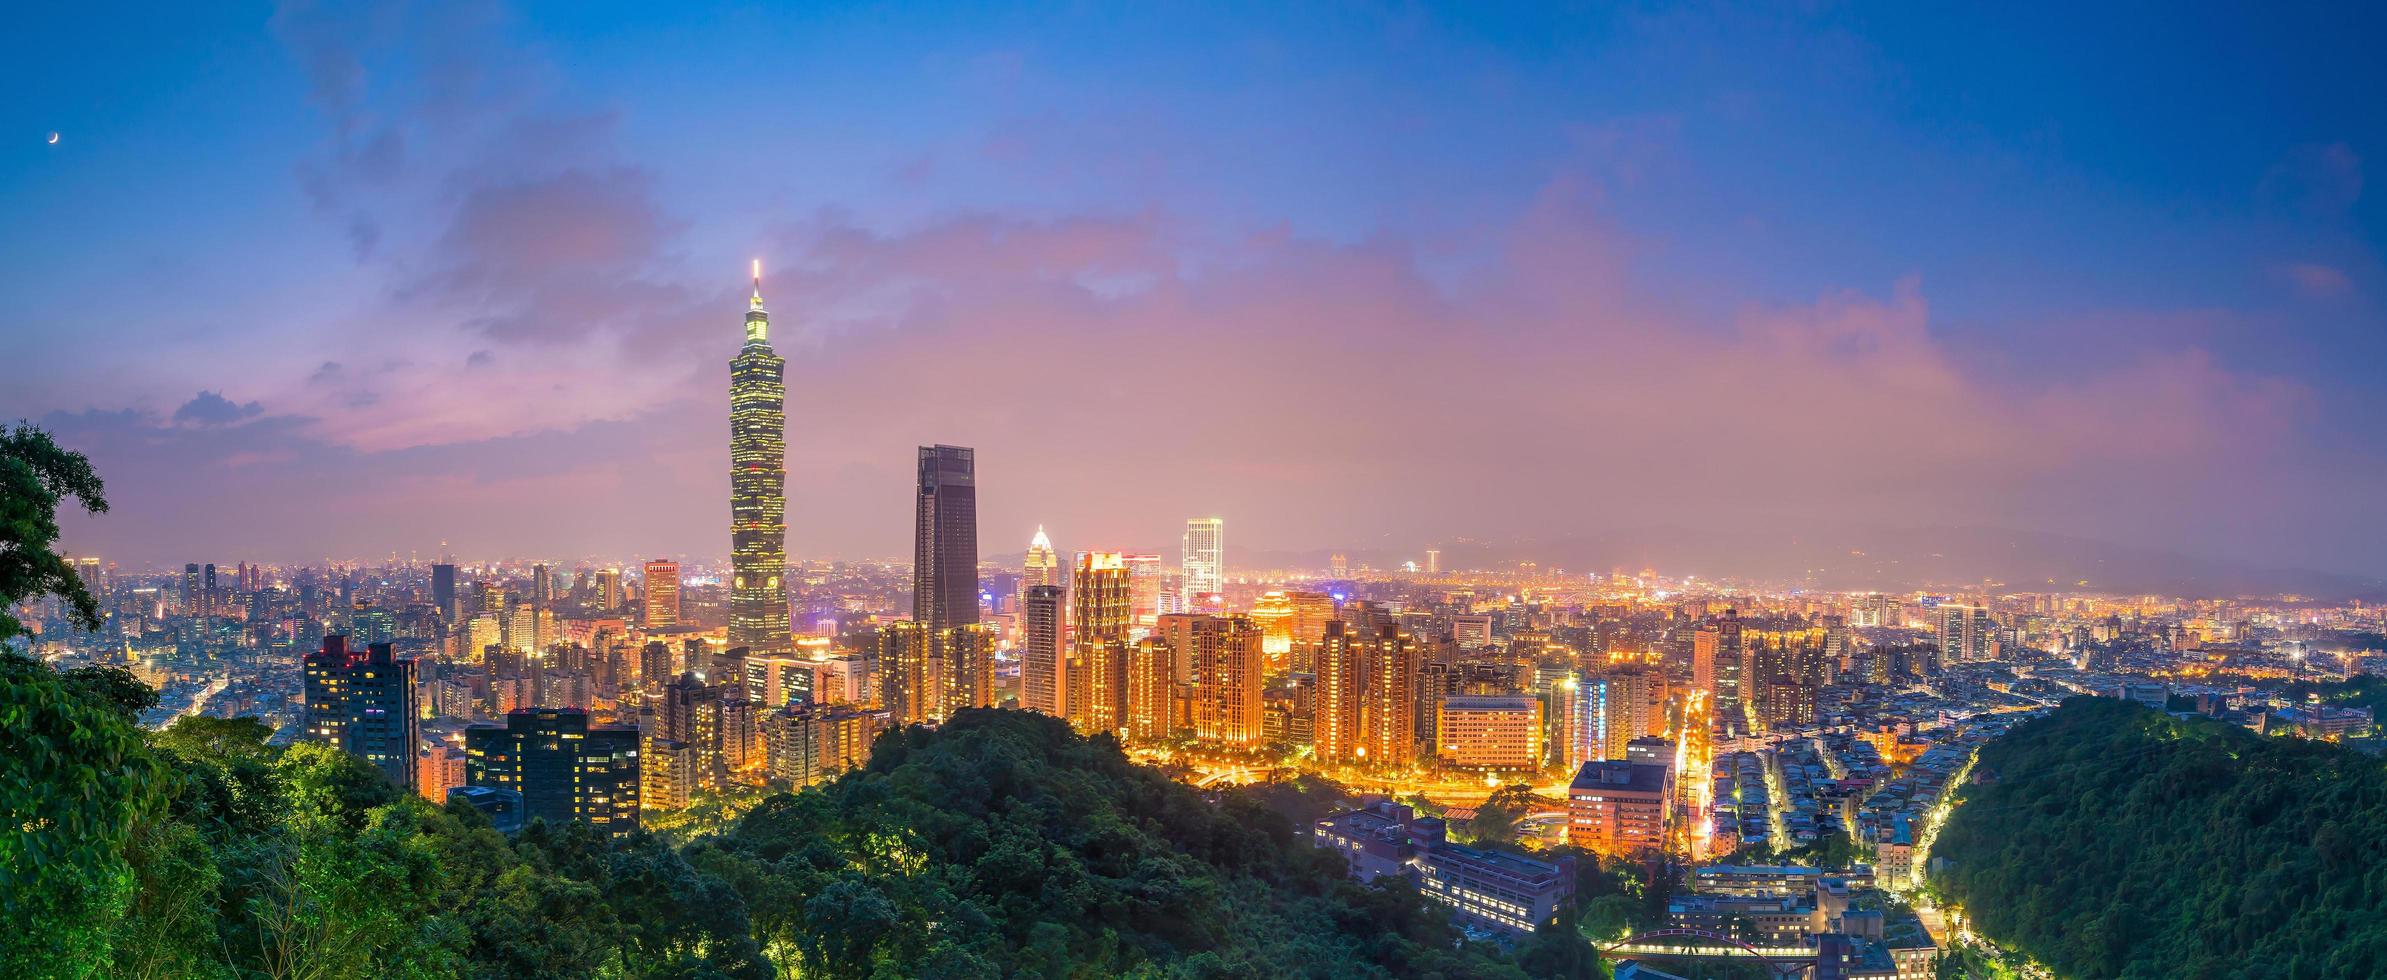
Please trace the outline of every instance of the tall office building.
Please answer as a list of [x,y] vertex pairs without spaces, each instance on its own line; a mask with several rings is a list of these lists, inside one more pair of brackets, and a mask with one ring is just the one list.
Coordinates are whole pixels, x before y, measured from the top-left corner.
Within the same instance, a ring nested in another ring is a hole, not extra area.
[[179,594],[183,616],[202,616],[202,582],[199,563],[185,563]]
[[1160,616],[1158,631],[1176,656],[1178,680],[1190,679],[1194,694],[1191,713],[1196,736],[1207,742],[1234,745],[1256,744],[1262,741],[1263,659],[1261,627],[1249,617],[1191,614]]
[[1126,666],[1126,711],[1121,728],[1125,739],[1131,742],[1152,742],[1166,739],[1175,733],[1181,713],[1177,695],[1180,686],[1175,678],[1172,663],[1176,655],[1169,641],[1160,637],[1148,637],[1129,647]]
[[1066,717],[1066,659],[1062,644],[1065,632],[1063,606],[1064,591],[1058,584],[1030,586],[1026,589],[1023,604],[1023,648],[1021,652],[1021,681],[1020,704],[1024,709],[1058,717]]
[[1737,727],[1742,719],[1746,694],[1742,675],[1743,657],[1742,628],[1735,609],[1727,609],[1722,617],[1701,626],[1694,635],[1693,673],[1695,687],[1709,693],[1713,718],[1719,723]]
[[1180,603],[1173,601],[1168,590],[1161,558],[1158,554],[1128,554],[1121,557],[1127,569],[1130,593],[1130,624],[1136,626],[1153,626],[1161,614],[1181,612]]
[[621,574],[619,568],[598,569],[594,574],[594,587],[596,595],[596,604],[601,611],[609,612],[617,609],[622,605]]
[[1419,710],[1430,705],[1418,698],[1421,653],[1413,637],[1403,631],[1387,628],[1366,639],[1363,672],[1365,703],[1363,717],[1365,758],[1372,764],[1391,766],[1407,765],[1415,759]]
[[1355,762],[1365,760],[1363,721],[1364,643],[1345,621],[1327,622],[1315,658],[1316,685],[1313,720],[1314,755],[1317,759],[1331,763]]
[[1037,586],[1063,586],[1062,573],[1059,568],[1057,553],[1041,524],[1032,538],[1023,560],[1023,571],[1020,582],[1020,596],[1023,602],[1028,590]]
[[1068,720],[1083,732],[1118,731],[1125,700],[1128,630],[1130,623],[1130,593],[1126,567],[1118,552],[1081,554],[1074,573],[1071,598],[1073,632],[1063,688]]
[[876,653],[880,675],[879,688],[881,704],[889,713],[891,724],[898,726],[927,723],[937,719],[933,714],[942,700],[941,673],[933,662],[932,634],[924,623],[913,621],[898,621],[886,625],[878,631]]
[[1438,574],[1440,570],[1440,561],[1441,553],[1439,549],[1427,549],[1424,571],[1428,574]]
[[509,712],[504,726],[473,726],[466,729],[466,784],[508,790],[521,794],[524,819],[544,819],[552,823],[586,822],[611,838],[629,837],[639,826],[641,791],[640,737],[636,728],[591,728],[585,710],[546,708]]
[[455,619],[460,611],[457,606],[456,577],[456,566],[447,562],[432,565],[431,586],[433,603],[441,617]]
[[677,562],[664,559],[655,559],[645,563],[641,623],[642,627],[649,630],[666,629],[677,626],[680,621],[679,581],[680,571]]
[[786,470],[784,361],[775,354],[768,341],[769,314],[763,309],[757,260],[753,291],[745,318],[745,341],[730,367],[732,573],[728,643],[758,651],[777,651],[792,648],[789,605],[785,582],[786,546],[785,485]]
[[915,530],[913,619],[926,625],[932,632],[978,622],[977,544],[973,449],[939,445],[919,447]]
[[1184,579],[1183,592],[1189,599],[1207,594],[1223,592],[1223,519],[1215,517],[1188,519],[1182,541],[1181,564]]
[[530,594],[532,602],[543,606],[551,604],[555,598],[553,589],[555,578],[552,567],[544,563],[532,564]]
[[350,648],[344,635],[325,636],[320,651],[306,655],[302,661],[304,705],[303,736],[344,750],[372,764],[395,785],[410,791],[416,787],[417,696],[415,660],[396,658],[389,643],[375,643],[363,651]]
[[1943,604],[1936,609],[1937,642],[1941,664],[1995,660],[1996,625],[1990,612],[1983,607]]

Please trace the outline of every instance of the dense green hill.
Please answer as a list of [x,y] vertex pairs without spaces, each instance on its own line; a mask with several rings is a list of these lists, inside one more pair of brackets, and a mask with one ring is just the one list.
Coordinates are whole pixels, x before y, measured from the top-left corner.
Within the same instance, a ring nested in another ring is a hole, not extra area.
[[1933,884],[1972,916],[1975,929],[2074,978],[2346,978],[2387,976],[2387,768],[2370,756],[2325,744],[2264,737],[2217,721],[2178,719],[2111,699],[2077,698],[1984,748],[1977,771],[1932,853],[1950,863]]
[[[1445,916],[1407,887],[1360,887],[1254,796],[1231,792],[1216,801],[1127,760],[1109,739],[1083,739],[1055,720],[1013,711],[968,711],[940,729],[887,734],[868,768],[806,793],[773,795],[725,830],[676,847],[651,834],[608,843],[575,824],[500,836],[468,808],[441,809],[393,789],[362,761],[319,746],[270,747],[256,721],[191,718],[146,736],[130,724],[148,692],[117,671],[59,675],[18,655],[0,656],[0,817],[29,832],[0,836],[0,977],[350,977],[1495,977],[1524,975],[1506,954],[1462,941]],[[1592,976],[1598,969],[1570,925],[1526,944],[1518,956],[1540,975]]]

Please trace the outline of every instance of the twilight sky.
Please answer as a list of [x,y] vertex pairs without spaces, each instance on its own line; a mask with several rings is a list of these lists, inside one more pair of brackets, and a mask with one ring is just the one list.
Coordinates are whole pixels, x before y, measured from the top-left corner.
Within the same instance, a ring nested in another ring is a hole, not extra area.
[[1172,547],[1185,515],[1226,515],[1231,549],[1414,548],[1449,539],[1697,529],[1988,527],[2043,531],[2269,565],[2387,574],[2386,205],[2365,180],[2387,157],[2387,7],[2333,3],[2230,14],[2191,4],[2083,12],[2077,5],[1810,4],[1804,13],[1337,4],[1058,4],[1003,13],[915,4],[779,11],[748,4],[261,4],[47,5],[14,13],[0,56],[0,417],[33,419],[100,465],[116,509],[70,526],[68,546],[128,563],[433,553],[444,538],[463,557],[726,554],[726,363],[739,342],[747,257],[760,255],[790,387],[790,551],[798,556],[906,554],[914,444],[978,447],[985,551],[1015,551],[1042,522],[1062,547]]

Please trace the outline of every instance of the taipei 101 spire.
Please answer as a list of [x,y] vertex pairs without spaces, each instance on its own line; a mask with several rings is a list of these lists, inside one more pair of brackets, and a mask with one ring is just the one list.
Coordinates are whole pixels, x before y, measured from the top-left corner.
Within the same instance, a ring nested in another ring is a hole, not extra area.
[[769,317],[760,294],[760,261],[754,261],[754,287],[744,324],[744,344],[730,363],[732,585],[728,644],[758,652],[792,648],[786,570],[784,362],[768,344]]

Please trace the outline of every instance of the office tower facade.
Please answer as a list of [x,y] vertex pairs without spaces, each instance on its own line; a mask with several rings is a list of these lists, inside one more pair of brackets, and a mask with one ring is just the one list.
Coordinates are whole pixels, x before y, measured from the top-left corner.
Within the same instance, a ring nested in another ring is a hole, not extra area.
[[1196,736],[1204,741],[1232,745],[1256,744],[1264,739],[1262,715],[1264,657],[1261,626],[1249,617],[1196,614],[1178,614],[1159,617],[1158,634],[1165,639],[1177,659],[1180,680],[1190,679],[1194,695],[1190,713]]
[[1416,758],[1418,717],[1421,706],[1417,692],[1422,654],[1413,638],[1404,631],[1388,628],[1364,640],[1363,686],[1366,694],[1363,715],[1365,758],[1374,765],[1399,766],[1410,764]]
[[729,644],[760,651],[779,651],[792,647],[788,595],[784,580],[786,556],[785,477],[786,473],[784,363],[768,343],[769,314],[763,308],[756,262],[754,289],[745,318],[745,340],[731,363],[731,543],[732,573],[729,615]]
[[1180,712],[1177,696],[1179,685],[1174,675],[1173,664],[1176,654],[1168,641],[1159,637],[1148,637],[1128,647],[1125,713],[1121,736],[1129,742],[1153,742],[1165,740],[1175,733]]
[[466,729],[467,784],[509,790],[521,794],[525,819],[586,822],[611,838],[625,838],[637,830],[641,808],[640,734],[633,728],[590,727],[587,712],[575,709],[532,709],[509,713],[504,726],[473,726]]
[[622,605],[621,574],[619,568],[598,569],[594,574],[595,603],[600,611],[609,612],[619,609]]
[[1694,635],[1693,668],[1694,686],[1709,693],[1714,718],[1721,724],[1736,725],[1742,716],[1746,696],[1742,674],[1744,652],[1741,626],[1736,610],[1727,609],[1723,616],[1701,626]]
[[450,790],[467,785],[467,754],[460,748],[441,742],[419,752],[417,758],[417,792],[424,798],[438,804],[446,803]]
[[1345,622],[1337,620],[1327,624],[1315,657],[1316,686],[1312,721],[1314,754],[1317,759],[1334,764],[1364,761],[1363,705],[1364,645]]
[[1062,644],[1064,633],[1064,590],[1058,585],[1039,584],[1026,588],[1023,599],[1020,704],[1024,709],[1057,717],[1066,717],[1066,656]]
[[203,584],[199,563],[185,563],[179,593],[182,614],[188,616],[203,616]]
[[1128,574],[1120,554],[1112,552],[1081,554],[1073,574],[1071,602],[1073,628],[1063,690],[1068,720],[1083,732],[1118,731],[1125,699],[1125,673],[1131,604]]
[[1942,664],[1995,660],[1996,623],[1988,609],[1974,606],[1943,604],[1936,608],[1937,643]]
[[1223,519],[1215,517],[1188,519],[1182,541],[1181,564],[1183,579],[1183,591],[1190,601],[1195,597],[1223,592]]
[[974,452],[969,448],[940,445],[919,447],[915,530],[913,618],[934,632],[978,622],[978,598]]
[[[1620,856],[1647,854],[1661,849],[1665,842],[1673,783],[1667,765],[1619,759],[1585,763],[1570,786],[1568,844],[1606,855]],[[1705,778],[1703,772],[1691,778]]]
[[681,621],[681,608],[679,592],[680,568],[675,561],[656,559],[644,563],[644,589],[642,597],[641,626],[649,630],[668,629],[678,626]]
[[460,611],[457,605],[456,577],[457,569],[454,564],[440,563],[433,565],[431,579],[432,601],[441,617],[451,619],[457,618]]
[[717,684],[693,669],[664,685],[654,733],[658,739],[686,745],[692,755],[687,784],[693,790],[713,790],[726,785],[744,757],[753,733],[751,708],[744,696],[742,679]]
[[793,789],[816,784],[867,764],[873,739],[887,727],[888,715],[847,705],[811,705],[786,708],[770,714],[762,721],[771,783]]
[[532,602],[544,606],[554,602],[554,573],[552,567],[543,563],[534,563],[531,570],[529,594]]
[[927,723],[933,720],[932,713],[942,696],[939,673],[933,664],[932,633],[924,622],[898,621],[881,626],[876,641],[876,657],[880,674],[878,687],[882,707],[889,713],[891,724],[898,726]]
[[1436,752],[1445,763],[1462,768],[1504,771],[1528,771],[1540,768],[1543,752],[1544,722],[1541,699],[1524,695],[1459,695],[1444,695],[1437,705]]
[[992,707],[996,704],[994,657],[996,638],[994,628],[982,622],[949,627],[936,635],[938,663],[943,679],[938,717],[945,721],[963,709]]
[[1136,626],[1152,626],[1162,614],[1184,611],[1176,607],[1180,604],[1171,599],[1161,558],[1158,554],[1128,554],[1121,557],[1127,569],[1130,594],[1130,624]]
[[1440,570],[1441,551],[1437,549],[1427,549],[1424,570],[1428,574],[1438,574]]
[[1023,604],[1028,590],[1037,586],[1063,586],[1063,581],[1057,553],[1041,524],[1033,536],[1023,559],[1023,569],[1019,588]]
[[880,700],[893,725],[942,723],[963,709],[994,706],[993,670],[994,632],[985,624],[969,624],[931,632],[923,622],[899,621],[881,628],[877,644]]
[[333,746],[364,759],[398,787],[416,789],[417,696],[415,660],[395,657],[390,643],[376,643],[363,650],[350,648],[345,635],[326,635],[319,651],[302,657],[304,709],[303,737]]

